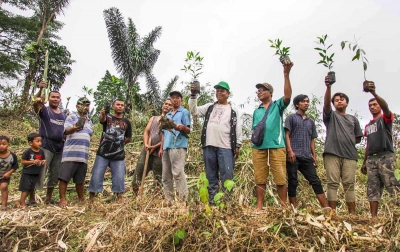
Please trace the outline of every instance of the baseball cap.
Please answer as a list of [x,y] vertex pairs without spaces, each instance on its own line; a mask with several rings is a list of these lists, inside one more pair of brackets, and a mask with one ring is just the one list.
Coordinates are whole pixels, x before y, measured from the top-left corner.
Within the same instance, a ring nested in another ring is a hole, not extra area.
[[263,88],[269,91],[271,92],[269,93],[273,93],[273,89],[274,90],[271,84],[267,83],[260,83],[256,85],[257,90],[259,88]]
[[216,85],[214,87],[215,89],[220,88],[222,88],[228,91],[230,91],[230,88],[228,83],[223,81],[220,82]]
[[89,99],[86,97],[80,97],[77,101],[77,105],[89,105],[91,103]]
[[177,91],[173,91],[171,92],[170,92],[169,96],[172,97],[170,96],[176,95],[180,96],[182,99],[183,97],[181,93],[182,92]]

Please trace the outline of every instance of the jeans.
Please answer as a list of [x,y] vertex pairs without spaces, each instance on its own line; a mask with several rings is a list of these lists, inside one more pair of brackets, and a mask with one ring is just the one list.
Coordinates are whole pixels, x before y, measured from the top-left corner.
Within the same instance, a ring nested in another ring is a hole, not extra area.
[[47,173],[47,180],[46,182],[47,188],[54,188],[59,182],[58,178],[61,165],[62,153],[55,153],[48,150],[44,148],[41,149],[45,152],[46,165],[41,167],[41,171],[40,171],[38,180],[37,180],[35,189],[38,190],[43,190],[44,185],[44,181]]
[[235,160],[231,149],[225,149],[212,146],[206,146],[203,150],[203,157],[205,164],[206,172],[206,176],[209,182],[208,190],[209,192],[209,201],[213,202],[214,197],[217,193],[219,188],[219,180],[221,179],[223,190],[225,190],[224,186],[224,182],[229,179],[229,180],[233,180],[233,172]]
[[314,165],[314,160],[311,158],[301,158],[297,157],[294,163],[287,162],[286,164],[288,177],[288,197],[296,197],[296,191],[298,184],[298,171],[300,171],[307,180],[313,189],[315,194],[320,194],[324,193],[321,183],[316,171],[316,167]]
[[174,182],[175,180],[177,194],[178,198],[183,201],[187,201],[188,192],[188,188],[186,179],[186,175],[184,171],[185,162],[186,158],[186,149],[182,148],[176,149],[168,149],[164,151],[162,158],[163,169],[162,170],[162,175],[163,189],[165,197],[169,202],[174,200]]
[[91,192],[98,193],[103,191],[103,185],[104,177],[107,167],[111,167],[112,183],[112,189],[111,189],[113,193],[121,193],[125,192],[124,175],[125,177],[126,169],[125,160],[109,160],[102,157],[97,154],[92,171],[92,175],[89,186],[88,190]]
[[[146,177],[148,175],[149,171],[153,171],[154,178],[155,178],[160,185],[162,185],[162,160],[160,157],[150,154],[149,157],[148,162],[148,166],[146,172]],[[136,168],[134,172],[132,183],[132,189],[136,189],[140,187],[143,174],[144,170],[146,155],[146,151],[147,150],[143,149],[139,157]]]

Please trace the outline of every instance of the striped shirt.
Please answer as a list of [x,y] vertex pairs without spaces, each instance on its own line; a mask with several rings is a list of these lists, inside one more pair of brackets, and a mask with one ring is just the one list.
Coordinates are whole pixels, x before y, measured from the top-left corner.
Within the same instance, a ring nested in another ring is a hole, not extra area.
[[[92,123],[88,117],[83,129],[75,132],[67,136],[62,155],[62,162],[70,161],[87,163],[89,154],[90,137],[91,137],[93,132],[92,127]],[[77,114],[72,114],[66,118],[64,125],[64,132],[68,128],[73,127],[74,124],[78,122],[78,118],[79,118]]]

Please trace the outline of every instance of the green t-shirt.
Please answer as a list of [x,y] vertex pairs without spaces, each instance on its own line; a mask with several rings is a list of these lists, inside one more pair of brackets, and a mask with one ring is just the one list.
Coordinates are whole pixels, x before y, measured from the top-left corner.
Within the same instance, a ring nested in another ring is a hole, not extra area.
[[[283,125],[283,113],[286,108],[289,105],[285,105],[283,97],[273,102],[270,105],[269,113],[267,118],[263,142],[261,146],[252,145],[252,148],[259,149],[268,149],[285,148],[285,133]],[[266,108],[261,104],[253,113],[253,118],[252,129],[261,121],[265,114]]]

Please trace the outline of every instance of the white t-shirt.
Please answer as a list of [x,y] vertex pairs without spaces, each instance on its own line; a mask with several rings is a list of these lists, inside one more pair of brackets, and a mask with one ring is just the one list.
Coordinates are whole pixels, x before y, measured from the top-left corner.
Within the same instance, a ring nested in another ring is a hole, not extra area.
[[207,125],[206,134],[206,146],[212,146],[216,147],[221,148],[231,149],[230,136],[230,126],[231,108],[230,104],[223,105],[219,104],[215,104],[213,110],[210,115],[209,121]]
[[[225,105],[215,104],[212,112],[211,112],[206,131],[206,146],[212,146],[220,148],[231,149],[231,140],[230,138],[231,126],[230,122],[231,118],[231,107],[236,113],[237,117],[236,132],[236,136],[237,144],[241,144],[242,140],[242,130],[238,112],[236,108],[232,107],[230,103]],[[197,107],[197,99],[189,99],[189,107],[191,114],[201,117],[205,116],[209,107],[213,105],[213,103],[209,103],[202,106]]]

